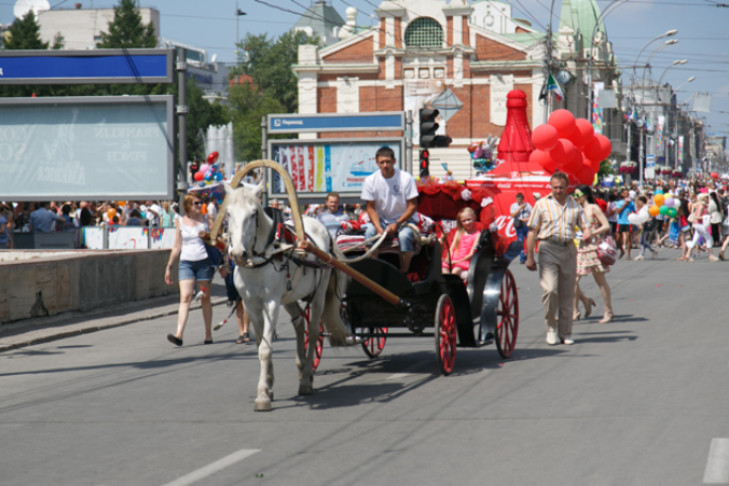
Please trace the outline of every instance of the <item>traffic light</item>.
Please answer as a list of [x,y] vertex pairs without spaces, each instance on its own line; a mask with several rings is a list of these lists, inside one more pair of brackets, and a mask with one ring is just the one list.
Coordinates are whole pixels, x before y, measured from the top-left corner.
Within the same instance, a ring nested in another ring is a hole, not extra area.
[[189,168],[190,178],[193,182],[194,180],[195,174],[199,171],[200,165],[196,158],[190,163]]
[[420,168],[420,177],[429,177],[429,151],[426,149],[422,149],[419,154]]
[[420,147],[424,149],[432,147],[448,147],[453,140],[448,136],[436,135],[439,126],[436,120],[439,114],[439,111],[435,109],[419,109],[420,123],[419,125],[420,129]]
[[436,136],[436,132],[440,126],[435,122],[439,114],[438,110],[432,109],[420,109],[419,113],[420,119],[420,142],[419,144],[422,149],[426,149],[431,146]]

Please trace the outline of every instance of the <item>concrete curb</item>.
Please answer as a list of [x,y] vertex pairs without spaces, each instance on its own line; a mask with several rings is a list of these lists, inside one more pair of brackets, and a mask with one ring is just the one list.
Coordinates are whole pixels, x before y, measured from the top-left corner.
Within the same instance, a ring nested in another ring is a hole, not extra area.
[[[6,351],[48,342],[86,333],[90,333],[143,321],[176,314],[178,310],[179,302],[177,294],[169,296],[124,304],[112,311],[106,310],[97,310],[86,313],[69,313],[48,317],[29,319],[0,326],[0,353]],[[227,302],[227,298],[213,296],[212,301],[213,307]],[[200,303],[192,305],[191,309],[199,309]]]

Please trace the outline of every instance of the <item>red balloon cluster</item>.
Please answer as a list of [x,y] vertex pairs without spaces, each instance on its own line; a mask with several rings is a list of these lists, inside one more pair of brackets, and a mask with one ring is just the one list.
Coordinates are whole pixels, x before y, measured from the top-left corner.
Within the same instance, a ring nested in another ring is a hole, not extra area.
[[584,184],[592,185],[595,174],[599,169],[601,162],[611,154],[611,143],[608,138],[601,134],[595,134],[591,123],[583,118],[576,119],[570,112],[564,109],[553,111],[547,123],[536,127],[532,132],[532,141],[536,149],[530,154],[530,161],[539,164],[547,173],[552,173],[557,170],[568,174],[570,181],[577,181]]

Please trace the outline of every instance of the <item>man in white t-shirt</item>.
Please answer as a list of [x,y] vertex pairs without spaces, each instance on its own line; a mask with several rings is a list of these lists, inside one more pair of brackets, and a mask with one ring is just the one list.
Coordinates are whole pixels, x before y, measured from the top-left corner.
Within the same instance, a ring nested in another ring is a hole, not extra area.
[[386,232],[390,238],[397,234],[400,247],[400,267],[403,272],[407,272],[413,255],[415,234],[411,228],[406,225],[413,218],[417,208],[418,193],[414,178],[410,174],[394,167],[396,162],[393,150],[388,147],[382,147],[376,153],[376,161],[379,171],[372,174],[364,180],[361,197],[367,203],[366,210],[371,222],[366,229],[365,236],[367,240]]
[[161,222],[160,217],[162,210],[161,206],[155,201],[147,201],[146,216],[149,222],[149,225],[155,227],[159,227]]

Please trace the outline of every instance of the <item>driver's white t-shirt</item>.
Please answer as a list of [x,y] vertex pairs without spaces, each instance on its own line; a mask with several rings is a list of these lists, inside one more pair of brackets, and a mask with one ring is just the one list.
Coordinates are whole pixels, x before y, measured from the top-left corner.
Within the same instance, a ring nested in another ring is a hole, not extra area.
[[361,194],[361,198],[365,201],[374,201],[376,211],[380,217],[387,224],[394,222],[404,213],[407,208],[407,201],[418,197],[418,193],[415,180],[410,174],[399,169],[395,168],[395,173],[391,178],[385,179],[379,170],[368,176],[364,181]]

